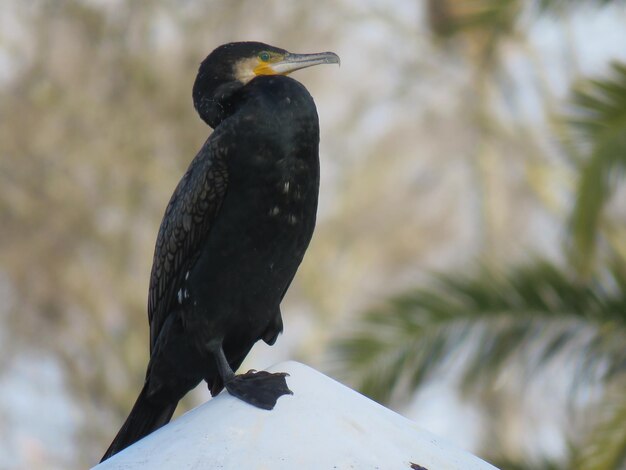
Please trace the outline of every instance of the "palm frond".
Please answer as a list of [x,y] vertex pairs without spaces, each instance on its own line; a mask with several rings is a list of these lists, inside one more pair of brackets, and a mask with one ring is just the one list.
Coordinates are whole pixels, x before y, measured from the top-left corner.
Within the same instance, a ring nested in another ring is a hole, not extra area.
[[[473,31],[489,32],[491,38],[501,38],[511,34],[515,29],[516,22],[523,17],[522,13],[529,3],[519,0],[428,0],[427,5],[428,16],[430,29],[439,37],[448,38],[458,34]],[[560,13],[569,9],[586,5],[604,6],[613,3],[624,3],[619,0],[537,0],[535,3],[538,14],[555,13]]]
[[576,201],[571,217],[572,248],[570,256],[572,263],[582,275],[588,275],[592,267],[596,246],[596,241],[601,230],[603,210],[612,193],[617,177],[626,169],[626,64],[614,63],[612,67],[612,77],[602,80],[589,80],[576,89],[572,98],[574,109],[567,121],[571,130],[571,141],[578,146],[583,157],[579,163],[580,169]]
[[501,34],[506,34],[510,33],[523,3],[519,0],[479,0],[475,1],[457,0],[430,0],[428,4],[429,20],[431,30],[440,37],[450,37],[460,33],[478,30]]
[[501,459],[491,460],[490,463],[501,470],[565,470],[562,464],[548,460],[537,462],[519,462],[508,460],[503,458]]
[[626,376],[608,391],[599,407],[597,423],[592,429],[575,459],[572,468],[583,470],[610,470],[626,468]]
[[539,0],[538,4],[540,12],[560,12],[568,8],[577,7],[588,4],[595,4],[599,6],[604,6],[613,3],[621,3],[621,0]]
[[433,287],[417,289],[393,298],[380,308],[370,311],[350,334],[336,342],[333,349],[336,361],[343,369],[337,372],[367,395],[382,402],[406,396],[424,381],[434,369],[464,356],[464,366],[459,382],[467,388],[479,379],[494,378],[514,359],[524,358],[525,372],[529,377],[559,355],[579,353],[580,361],[578,380],[586,380],[599,374],[604,377],[626,369],[626,279],[617,267],[609,268],[602,276],[587,284],[579,284],[569,273],[546,261],[537,261],[503,273],[482,267],[473,275],[455,275],[439,276]]

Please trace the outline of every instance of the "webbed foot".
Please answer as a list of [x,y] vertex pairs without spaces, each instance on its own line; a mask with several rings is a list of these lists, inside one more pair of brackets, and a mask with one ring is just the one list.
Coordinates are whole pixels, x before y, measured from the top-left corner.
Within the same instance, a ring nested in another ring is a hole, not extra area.
[[251,370],[244,374],[237,375],[225,383],[226,388],[230,394],[252,405],[262,409],[271,410],[273,409],[279,397],[283,395],[290,395],[294,393],[288,388],[286,381],[287,373],[272,373],[265,371],[259,371]]

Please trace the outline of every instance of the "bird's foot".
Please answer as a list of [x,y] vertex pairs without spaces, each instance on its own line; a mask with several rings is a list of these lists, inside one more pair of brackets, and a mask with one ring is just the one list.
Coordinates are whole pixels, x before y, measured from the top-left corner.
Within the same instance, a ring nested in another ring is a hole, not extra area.
[[279,397],[283,395],[290,395],[294,393],[288,388],[285,378],[290,374],[284,373],[272,373],[265,371],[259,371],[251,370],[244,374],[237,375],[225,383],[226,388],[230,394],[250,404],[259,408],[269,410],[273,409]]

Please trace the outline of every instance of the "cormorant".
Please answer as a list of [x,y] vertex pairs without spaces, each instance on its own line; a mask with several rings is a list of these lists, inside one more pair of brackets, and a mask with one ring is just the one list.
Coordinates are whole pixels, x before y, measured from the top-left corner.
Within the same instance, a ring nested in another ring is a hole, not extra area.
[[214,396],[225,386],[229,393],[257,407],[271,410],[280,396],[291,393],[285,379],[286,374],[250,371],[241,375],[234,374],[254,344],[261,339],[272,345],[283,328],[280,304],[302,260],[314,230],[319,190],[319,124],[315,105],[305,86],[285,75],[296,70],[319,64],[340,63],[335,53],[297,54],[258,42],[239,42],[222,45],[209,54],[201,64],[193,88],[193,104],[200,117],[214,130],[192,162],[176,188],[166,209],[157,238],[149,288],[150,358],[143,388],[130,414],[102,459],[106,459],[170,421],[179,400],[203,379]]

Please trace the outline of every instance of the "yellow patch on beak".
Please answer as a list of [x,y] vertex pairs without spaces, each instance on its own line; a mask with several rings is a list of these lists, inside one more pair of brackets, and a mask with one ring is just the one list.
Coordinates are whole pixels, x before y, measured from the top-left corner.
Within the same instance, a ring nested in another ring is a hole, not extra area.
[[256,76],[261,75],[277,75],[278,73],[272,68],[272,64],[268,62],[260,62],[253,70],[253,71]]
[[248,58],[240,61],[235,68],[235,77],[241,82],[245,84],[255,77],[261,75],[273,75],[284,74],[273,69],[272,64],[281,60],[282,56],[272,56],[269,61],[264,61],[257,57]]
[[273,53],[267,52],[262,52],[257,58],[258,61],[256,65],[253,69],[255,76],[264,75],[285,75],[286,73],[280,71],[274,68],[273,64],[283,61],[284,57],[282,54]]

